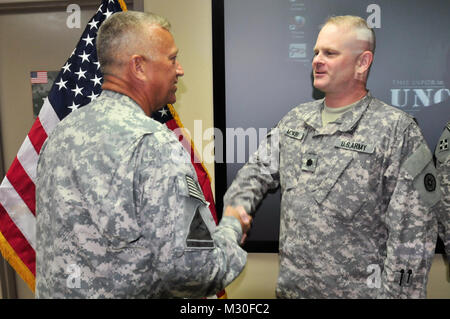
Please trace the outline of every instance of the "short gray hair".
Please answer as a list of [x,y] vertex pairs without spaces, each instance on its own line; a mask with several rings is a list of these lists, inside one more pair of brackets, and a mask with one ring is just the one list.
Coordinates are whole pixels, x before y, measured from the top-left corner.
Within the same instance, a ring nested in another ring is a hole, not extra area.
[[121,63],[120,54],[127,51],[130,47],[134,48],[141,43],[144,27],[154,25],[170,31],[171,26],[169,21],[165,18],[159,15],[153,13],[133,11],[126,11],[113,14],[100,26],[97,36],[96,42],[98,59],[100,63],[101,70],[104,74],[108,72],[110,66]]
[[329,17],[325,23],[322,27],[328,24],[333,24],[339,26],[348,26],[356,32],[357,36],[369,43],[369,49],[373,54],[375,53],[376,41],[374,30],[368,26],[366,21],[362,17],[347,15],[342,16],[335,16]]

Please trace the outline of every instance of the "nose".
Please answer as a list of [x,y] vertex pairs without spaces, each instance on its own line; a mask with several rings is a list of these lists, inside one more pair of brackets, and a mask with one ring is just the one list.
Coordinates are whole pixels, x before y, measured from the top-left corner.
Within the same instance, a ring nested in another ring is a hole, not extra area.
[[176,72],[177,76],[183,76],[184,74],[184,70],[180,63],[177,60],[177,67]]
[[316,52],[313,58],[312,63],[313,68],[318,64],[324,63],[322,61],[322,56],[319,51],[317,54]]

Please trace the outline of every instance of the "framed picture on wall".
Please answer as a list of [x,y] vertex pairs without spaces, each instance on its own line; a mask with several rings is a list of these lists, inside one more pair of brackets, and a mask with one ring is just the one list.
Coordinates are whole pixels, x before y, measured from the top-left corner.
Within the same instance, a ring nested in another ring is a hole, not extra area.
[[44,100],[48,95],[53,84],[59,72],[60,71],[30,71],[30,78],[32,94],[32,100],[33,114],[35,120],[38,115],[43,104]]

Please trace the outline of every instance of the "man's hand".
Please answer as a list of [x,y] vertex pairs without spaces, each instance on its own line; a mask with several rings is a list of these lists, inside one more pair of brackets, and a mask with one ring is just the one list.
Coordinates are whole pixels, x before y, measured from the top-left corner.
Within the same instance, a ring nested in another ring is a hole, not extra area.
[[247,232],[249,231],[251,227],[252,217],[248,214],[246,212],[243,206],[238,206],[234,207],[230,206],[227,206],[224,213],[224,216],[232,216],[238,219],[241,225],[243,233],[243,238],[242,236],[241,244],[243,244],[247,236]]

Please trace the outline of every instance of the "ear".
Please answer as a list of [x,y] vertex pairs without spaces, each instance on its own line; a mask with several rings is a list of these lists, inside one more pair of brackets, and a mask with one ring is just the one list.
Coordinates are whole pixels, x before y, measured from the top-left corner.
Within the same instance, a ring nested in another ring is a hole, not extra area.
[[146,80],[146,74],[145,70],[147,61],[146,60],[143,56],[139,55],[133,55],[130,59],[128,63],[128,67],[129,73],[133,78],[137,80],[144,81]]
[[363,74],[367,71],[368,71],[373,60],[373,53],[370,51],[364,51],[359,57],[358,59],[356,72],[359,74]]

